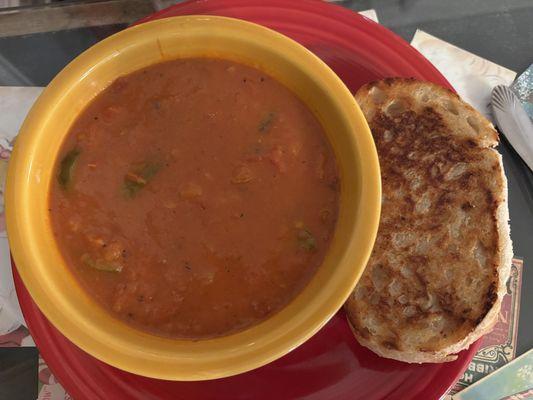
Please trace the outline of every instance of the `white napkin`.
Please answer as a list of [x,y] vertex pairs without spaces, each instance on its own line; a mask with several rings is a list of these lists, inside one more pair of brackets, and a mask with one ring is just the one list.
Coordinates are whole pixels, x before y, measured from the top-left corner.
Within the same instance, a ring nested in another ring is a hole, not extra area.
[[480,57],[444,41],[421,30],[417,30],[410,44],[427,58],[445,77],[463,99],[492,121],[492,115],[490,109],[490,101],[492,89],[499,84],[510,86],[516,76],[515,72]]
[[4,199],[5,181],[7,173],[7,164],[9,155],[12,149],[13,142],[28,111],[43,88],[35,87],[0,87],[0,335],[9,333],[18,328],[21,324],[25,325],[24,319],[21,313],[13,283],[7,235],[5,229]]
[[374,21],[375,22],[379,22],[378,19],[378,17],[376,12],[374,9],[371,9],[367,10],[359,12],[359,14],[364,16]]

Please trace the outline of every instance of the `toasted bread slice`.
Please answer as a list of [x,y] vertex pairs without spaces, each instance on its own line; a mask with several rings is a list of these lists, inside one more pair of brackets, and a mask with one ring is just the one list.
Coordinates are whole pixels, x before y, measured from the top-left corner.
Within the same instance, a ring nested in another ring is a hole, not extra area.
[[434,84],[410,79],[393,78],[371,83],[359,89],[355,96],[367,119],[375,140],[381,165],[383,191],[381,220],[374,249],[364,274],[345,305],[345,309],[355,335],[360,343],[382,356],[408,362],[441,362],[456,359],[454,354],[465,348],[491,329],[497,318],[510,270],[512,251],[508,222],[507,185],[500,154],[492,148],[498,144],[498,136],[491,123],[452,92]]

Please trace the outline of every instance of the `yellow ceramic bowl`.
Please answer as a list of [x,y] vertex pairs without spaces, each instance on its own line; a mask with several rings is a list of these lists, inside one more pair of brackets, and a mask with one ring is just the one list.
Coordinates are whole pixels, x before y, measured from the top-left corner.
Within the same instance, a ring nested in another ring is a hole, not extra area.
[[[278,33],[257,25],[234,19],[206,16],[190,16],[164,19],[129,28],[95,45],[71,62],[49,85],[36,102],[26,119],[17,140],[9,167],[6,195],[7,226],[12,252],[20,275],[35,302],[53,325],[75,344],[98,359],[124,370],[150,377],[173,380],[200,380],[224,377],[251,370],[279,358],[305,341],[321,328],[342,305],[358,281],[370,254],[377,230],[380,208],[380,176],[376,150],[365,119],[350,93],[338,77],[318,58],[297,43]],[[294,91],[314,112],[323,125],[336,155],[341,177],[341,203],[339,220],[333,242],[322,267],[301,294],[283,310],[267,320],[242,332],[219,338],[199,341],[173,340],[155,336],[133,329],[111,316],[84,292],[65,264],[51,231],[50,219],[47,211],[49,187],[54,176],[53,165],[61,145],[72,123],[93,98],[118,77],[152,64],[172,59],[200,56],[219,57],[250,65],[265,71]]]

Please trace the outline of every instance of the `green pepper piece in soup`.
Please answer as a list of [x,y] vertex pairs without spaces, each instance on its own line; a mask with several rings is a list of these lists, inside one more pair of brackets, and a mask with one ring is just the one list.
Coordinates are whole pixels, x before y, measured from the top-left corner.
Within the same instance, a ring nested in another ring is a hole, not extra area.
[[260,122],[258,126],[258,131],[261,133],[267,133],[270,129],[273,123],[276,116],[277,115],[273,112],[269,112]]
[[132,171],[127,173],[124,178],[123,188],[123,192],[127,198],[131,198],[135,197],[140,190],[147,185],[150,180],[157,174],[161,167],[161,163],[149,163],[149,162],[141,165],[140,167],[136,168]]
[[64,157],[61,161],[59,169],[58,180],[59,184],[66,190],[71,184],[77,160],[80,154],[80,150],[75,148],[69,151]]
[[317,245],[316,244],[316,240],[312,233],[308,230],[306,229],[302,229],[298,231],[297,236],[298,243],[301,248],[308,252],[312,252],[316,250]]

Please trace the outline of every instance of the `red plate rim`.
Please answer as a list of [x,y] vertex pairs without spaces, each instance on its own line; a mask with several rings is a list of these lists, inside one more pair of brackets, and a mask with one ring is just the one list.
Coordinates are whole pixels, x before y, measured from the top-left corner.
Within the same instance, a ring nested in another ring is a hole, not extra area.
[[[364,53],[375,57],[375,53],[387,54],[386,60],[377,63],[379,69],[371,71],[378,77],[393,76],[412,77],[433,82],[454,90],[448,82],[432,64],[400,37],[380,25],[345,8],[318,0],[301,0],[297,1],[285,0],[190,0],[155,13],[135,23],[141,23],[153,20],[177,15],[198,14],[221,15],[246,19],[285,33],[288,29],[294,36],[311,40],[317,36],[326,43],[330,40],[335,44],[353,51],[360,45],[349,40],[354,31],[365,37],[367,44]],[[55,346],[65,339],[49,323],[40,312],[23,285],[15,268],[13,269],[15,284],[23,312],[33,337],[52,370],[57,372],[57,378],[71,394],[77,398],[82,398],[93,389],[90,385],[68,367],[68,363],[58,358],[58,354],[54,354]],[[480,340],[461,354],[456,366],[455,374],[449,374],[443,379],[432,379],[438,388],[432,392],[441,396],[445,394],[449,388],[461,375],[480,345]],[[301,18],[313,18],[317,23],[314,28],[302,23]],[[339,74],[353,92],[357,88],[350,84],[351,76]],[[317,28],[321,23],[324,27],[329,24],[333,29],[326,30]],[[72,353],[65,361],[76,358],[78,353]],[[135,393],[127,391],[124,395],[133,397]],[[283,15],[282,22],[277,19],[278,15]],[[112,380],[120,379],[120,373],[118,378],[113,375]],[[95,359],[95,363],[104,364]],[[440,378],[436,375],[432,378]]]

